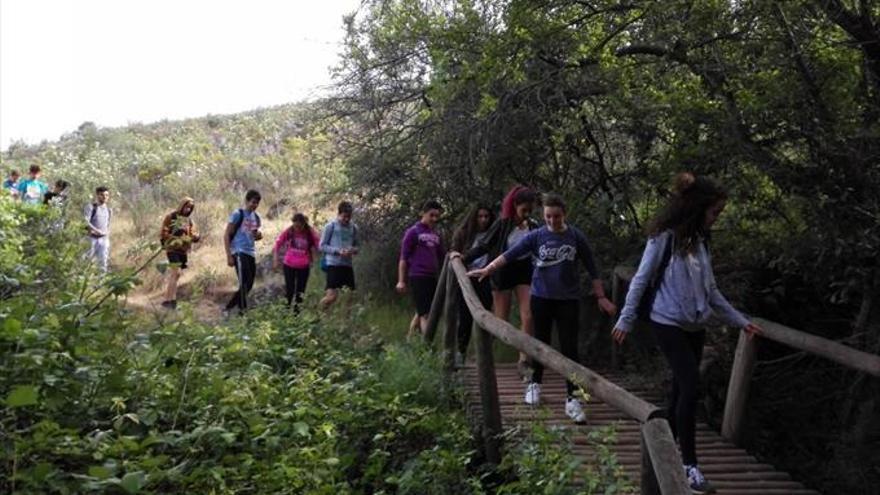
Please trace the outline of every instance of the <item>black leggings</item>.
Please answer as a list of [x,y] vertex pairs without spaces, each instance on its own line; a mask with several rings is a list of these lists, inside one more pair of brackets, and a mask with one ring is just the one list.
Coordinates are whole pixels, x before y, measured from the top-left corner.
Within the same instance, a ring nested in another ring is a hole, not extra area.
[[[463,298],[459,302],[458,328],[457,335],[457,343],[458,351],[462,354],[466,354],[473,326],[473,317]],[[491,309],[492,303],[491,283],[487,278],[480,282],[475,279],[471,279],[474,288],[484,308]]]
[[238,306],[241,311],[247,310],[247,296],[253,286],[256,273],[256,262],[254,257],[243,253],[238,253],[233,256],[235,260],[235,267],[239,283],[238,289],[227,304],[226,309],[228,310]]
[[[561,300],[547,299],[531,295],[531,310],[533,318],[535,337],[545,344],[551,345],[553,324],[556,322],[561,351],[565,357],[575,362],[580,362],[578,352],[579,316],[579,300]],[[533,383],[542,383],[544,366],[536,360],[532,360],[533,373],[532,378]],[[576,387],[571,381],[567,380],[566,385],[568,396],[572,398]]]
[[659,348],[665,356],[673,373],[672,386],[669,395],[669,423],[674,436],[678,439],[684,464],[697,465],[695,441],[697,394],[699,378],[699,368],[705,340],[705,330],[695,331],[685,331],[679,327],[660,324],[652,321],[652,326]]
[[285,289],[288,306],[290,306],[295,297],[296,303],[293,310],[297,313],[299,312],[299,306],[303,300],[303,295],[306,289],[307,284],[311,268],[307,267],[299,269],[284,265],[283,268],[285,283]]

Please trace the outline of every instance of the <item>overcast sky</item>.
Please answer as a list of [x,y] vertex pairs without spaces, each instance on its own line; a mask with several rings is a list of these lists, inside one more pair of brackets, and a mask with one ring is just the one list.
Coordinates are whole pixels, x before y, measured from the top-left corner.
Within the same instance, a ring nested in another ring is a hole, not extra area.
[[343,35],[342,16],[358,8],[358,0],[4,0],[0,2],[0,148],[5,150],[14,139],[34,144],[44,139],[54,140],[88,120],[106,126],[236,112],[301,100],[314,95],[330,82],[328,67],[335,65]]

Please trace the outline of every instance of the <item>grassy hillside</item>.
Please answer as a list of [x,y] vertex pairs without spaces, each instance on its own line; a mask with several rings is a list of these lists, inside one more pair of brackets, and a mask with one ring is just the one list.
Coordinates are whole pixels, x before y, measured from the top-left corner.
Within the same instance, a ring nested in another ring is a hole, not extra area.
[[[265,223],[261,252],[268,253],[271,241],[289,222],[291,214],[296,210],[306,213],[315,224],[321,225],[333,211],[324,208],[344,186],[341,165],[333,138],[319,131],[313,118],[317,108],[307,104],[292,104],[239,114],[112,128],[99,128],[91,123],[85,123],[56,142],[46,142],[33,146],[14,144],[0,159],[4,172],[14,168],[25,172],[32,163],[42,166],[46,182],[64,179],[71,183],[70,215],[88,203],[93,188],[102,184],[111,188],[114,209],[112,263],[116,266],[132,266],[142,262],[155,250],[162,216],[176,207],[183,195],[193,197],[198,202],[193,218],[204,238],[193,253],[191,267],[181,280],[183,294],[203,294],[211,298],[220,298],[234,281],[234,274],[226,268],[221,238],[227,215],[239,205],[244,192],[251,188],[260,190],[264,196],[260,211]],[[161,274],[156,269],[145,272],[142,286],[131,296],[132,303],[151,307],[160,301]]]

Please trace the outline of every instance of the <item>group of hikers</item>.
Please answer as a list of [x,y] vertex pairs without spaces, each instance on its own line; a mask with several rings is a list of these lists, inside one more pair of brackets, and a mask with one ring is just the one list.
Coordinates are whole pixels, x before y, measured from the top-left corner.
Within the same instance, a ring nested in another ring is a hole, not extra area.
[[[425,332],[443,260],[460,258],[466,266],[474,289],[484,307],[500,319],[509,320],[514,297],[518,304],[521,329],[549,346],[555,325],[562,355],[578,363],[578,344],[582,290],[578,264],[586,270],[599,311],[614,317],[619,309],[608,299],[587,236],[567,221],[567,204],[556,194],[539,195],[527,186],[516,186],[504,197],[497,220],[494,209],[481,203],[472,207],[455,230],[448,255],[437,225],[444,212],[438,201],[425,201],[418,220],[404,232],[401,242],[396,291],[411,294],[415,309],[409,332]],[[679,444],[688,481],[695,494],[714,491],[699,469],[695,445],[696,412],[700,363],[708,326],[717,321],[749,333],[750,338],[762,330],[730,305],[716,285],[709,246],[712,226],[726,207],[727,193],[711,178],[684,173],[678,175],[667,203],[647,226],[647,243],[611,336],[621,344],[640,319],[648,324],[674,376],[669,394],[669,425]],[[325,309],[336,301],[340,291],[356,289],[352,260],[359,252],[358,228],[352,221],[353,205],[345,200],[338,205],[336,218],[326,225],[319,236],[304,214],[296,213],[272,245],[273,268],[283,270],[287,303],[298,313],[314,261],[318,259],[327,279],[320,306]],[[259,191],[248,190],[242,206],[231,213],[223,236],[228,265],[236,270],[238,287],[223,310],[245,312],[256,274],[256,241],[262,240]],[[196,202],[188,197],[162,221],[161,240],[171,268],[163,306],[176,309],[177,282],[193,244],[201,239],[191,218]],[[109,191],[100,186],[84,214],[92,244],[91,253],[105,271],[109,252]],[[526,382],[523,403],[532,406],[540,405],[543,364],[521,353],[517,367]],[[23,201],[36,202],[49,191],[39,180],[40,167],[31,167],[31,178],[16,184],[12,176],[3,186]],[[458,320],[456,363],[463,364],[474,318],[462,303]],[[567,379],[564,411],[577,424],[587,420],[574,383]],[[541,205],[543,225],[530,218],[534,209]]]
[[[53,189],[49,190],[48,184],[42,180],[42,168],[38,165],[30,165],[28,179],[22,179],[19,171],[14,169],[10,171],[2,186],[4,191],[15,199],[30,205],[44,205],[62,208],[66,205],[70,188],[69,182],[62,179],[56,180]],[[99,269],[105,274],[109,268],[110,240],[110,223],[112,212],[109,206],[110,195],[108,187],[100,186],[95,189],[93,200],[84,206],[83,215],[86,225],[86,231],[90,246],[86,256],[95,261]]]
[[15,169],[11,170],[3,183],[3,189],[14,198],[28,204],[63,204],[66,200],[70,185],[67,181],[60,179],[55,182],[53,189],[49,190],[48,184],[41,179],[42,171],[40,165],[32,165],[29,169],[28,179],[22,179],[19,171]]
[[[677,175],[669,200],[649,224],[647,243],[611,336],[618,343],[623,343],[638,319],[647,322],[673,374],[668,406],[668,420],[681,451],[684,471],[693,493],[714,493],[714,489],[699,469],[695,446],[696,412],[700,363],[707,327],[719,322],[746,332],[751,337],[763,331],[734,308],[719,291],[713,272],[710,248],[711,228],[726,207],[727,193],[711,178],[684,173]],[[582,264],[591,281],[593,295],[600,311],[614,317],[619,309],[607,297],[586,235],[566,221],[567,207],[562,198],[554,194],[539,195],[527,187],[516,186],[503,198],[499,219],[488,205],[474,205],[454,233],[449,258],[460,258],[467,268],[473,287],[483,306],[499,318],[508,321],[513,297],[518,302],[521,329],[549,346],[555,323],[561,354],[577,363],[581,289],[578,265]],[[410,330],[425,330],[445,251],[436,225],[443,211],[436,201],[427,201],[421,210],[421,218],[405,232],[401,244],[396,290],[411,293],[416,310]],[[523,402],[531,406],[541,404],[542,363],[521,353],[518,368],[526,383]],[[459,314],[457,362],[461,363],[466,352],[474,317],[463,303]],[[576,423],[584,423],[587,418],[573,383],[567,379],[564,411]],[[541,202],[544,226],[531,219],[531,212]]]
[[[337,217],[325,226],[320,237],[310,225],[306,216],[298,212],[293,215],[290,226],[282,231],[275,241],[272,250],[273,268],[283,270],[287,303],[298,313],[306,290],[312,262],[320,257],[320,268],[326,272],[326,285],[324,295],[319,304],[324,310],[337,301],[340,290],[355,290],[355,280],[352,258],[359,253],[358,228],[352,223],[353,205],[347,201],[341,201],[337,208]],[[227,315],[236,308],[240,313],[248,308],[247,296],[253,287],[256,274],[256,242],[262,239],[261,219],[257,212],[262,198],[257,190],[249,190],[245,195],[244,206],[231,213],[224,234],[224,244],[228,265],[235,268],[238,281],[238,288],[225,306],[224,311]]]

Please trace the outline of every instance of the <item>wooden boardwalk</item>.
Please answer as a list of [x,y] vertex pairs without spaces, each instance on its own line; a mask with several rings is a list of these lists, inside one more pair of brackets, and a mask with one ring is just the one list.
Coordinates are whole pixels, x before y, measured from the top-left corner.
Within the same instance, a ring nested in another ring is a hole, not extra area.
[[[503,424],[505,428],[529,422],[543,421],[549,425],[558,425],[571,428],[575,455],[588,464],[596,455],[587,439],[587,434],[592,429],[614,425],[617,433],[613,451],[637,491],[639,486],[641,464],[639,424],[622,413],[592,398],[585,408],[588,419],[587,425],[579,426],[572,423],[564,413],[565,384],[562,376],[548,369],[545,372],[541,408],[532,408],[523,403],[524,384],[517,373],[515,364],[496,364],[496,374]],[[697,428],[697,451],[701,469],[720,495],[819,495],[817,491],[808,489],[785,473],[768,464],[762,463],[742,449],[735,446],[701,422]],[[479,388],[475,365],[471,363],[460,371],[466,392],[468,412],[478,419],[481,414]],[[658,405],[662,403],[661,391],[653,390],[620,374],[609,374],[606,378],[644,399]]]

